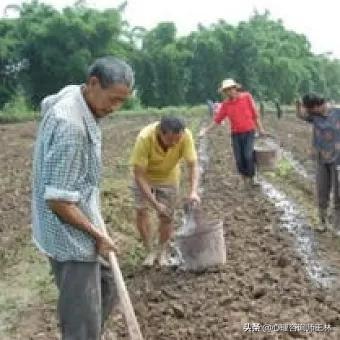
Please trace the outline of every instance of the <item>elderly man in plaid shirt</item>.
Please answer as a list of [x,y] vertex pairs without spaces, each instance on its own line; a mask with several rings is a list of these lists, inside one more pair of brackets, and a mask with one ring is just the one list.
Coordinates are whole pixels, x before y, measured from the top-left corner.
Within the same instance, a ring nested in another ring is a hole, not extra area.
[[118,59],[111,57],[104,57],[96,60],[89,69],[85,84],[67,86],[59,92],[44,99],[41,105],[43,117],[39,129],[35,149],[33,167],[33,198],[32,202],[33,224],[33,240],[39,249],[48,256],[59,292],[58,309],[62,340],[99,340],[103,329],[103,324],[117,300],[112,276],[109,270],[101,264],[100,257],[107,256],[108,252],[114,250],[114,241],[107,235],[100,211],[99,192],[99,185],[101,166],[101,131],[98,124],[100,119],[119,108],[131,93],[134,81],[133,71],[129,65]]

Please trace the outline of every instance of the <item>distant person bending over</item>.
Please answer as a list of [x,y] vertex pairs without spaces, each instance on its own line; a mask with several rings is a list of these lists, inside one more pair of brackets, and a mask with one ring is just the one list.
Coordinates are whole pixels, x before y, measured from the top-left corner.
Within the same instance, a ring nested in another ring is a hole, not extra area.
[[[137,226],[148,255],[143,264],[147,266],[152,266],[157,258],[161,266],[167,264],[166,256],[167,246],[173,232],[173,222],[175,205],[178,192],[180,177],[180,160],[185,160],[188,168],[189,178],[189,201],[198,202],[200,201],[197,191],[198,181],[198,172],[197,157],[194,143],[191,132],[186,128],[182,120],[174,117],[163,117],[160,121],[151,124],[142,129],[137,138],[131,157],[131,164],[133,168],[134,185],[133,185],[137,215]],[[149,204],[157,211],[159,219],[159,244],[154,250],[152,243],[148,209]]]
[[313,145],[316,161],[316,189],[320,222],[325,230],[329,227],[328,214],[328,209],[331,189],[333,189],[334,208],[333,221],[334,231],[339,235],[340,227],[340,203],[337,167],[339,163],[340,139],[340,109],[332,108],[328,108],[325,98],[313,93],[303,95],[302,101],[297,101],[296,109],[297,117],[312,124],[313,126]]
[[256,185],[254,179],[255,171],[254,146],[255,130],[257,129],[260,135],[265,133],[263,128],[253,99],[250,93],[246,92],[239,92],[240,86],[232,79],[224,79],[219,90],[226,98],[222,103],[221,107],[214,117],[212,122],[206,127],[201,130],[200,136],[203,136],[215,126],[220,124],[226,118],[228,118],[231,126],[233,151],[238,171],[241,175],[244,181],[246,188]]

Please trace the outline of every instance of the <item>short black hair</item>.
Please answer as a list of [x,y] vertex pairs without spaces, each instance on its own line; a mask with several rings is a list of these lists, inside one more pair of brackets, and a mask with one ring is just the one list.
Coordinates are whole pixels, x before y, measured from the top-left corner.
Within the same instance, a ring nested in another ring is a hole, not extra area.
[[165,116],[161,118],[160,125],[160,129],[164,134],[169,132],[177,134],[181,132],[185,129],[185,124],[183,120],[179,118],[170,116]]
[[87,77],[88,79],[93,76],[99,80],[101,87],[105,89],[112,85],[117,84],[125,84],[128,88],[132,89],[134,82],[134,74],[131,66],[124,61],[115,57],[111,56],[107,56],[96,59],[92,65],[89,68]]
[[309,109],[322,105],[326,102],[326,99],[322,96],[319,95],[315,93],[307,93],[309,94],[305,94],[302,98],[302,102],[305,107]]

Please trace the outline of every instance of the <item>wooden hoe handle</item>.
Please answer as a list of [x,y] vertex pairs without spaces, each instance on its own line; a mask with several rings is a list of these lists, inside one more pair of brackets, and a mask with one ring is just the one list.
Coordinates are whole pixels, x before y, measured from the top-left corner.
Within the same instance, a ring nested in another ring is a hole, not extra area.
[[118,295],[128,330],[130,339],[133,340],[143,340],[143,336],[142,336],[138,322],[136,317],[134,311],[123,277],[116,257],[114,252],[110,252],[109,257],[110,266],[113,273],[117,289]]

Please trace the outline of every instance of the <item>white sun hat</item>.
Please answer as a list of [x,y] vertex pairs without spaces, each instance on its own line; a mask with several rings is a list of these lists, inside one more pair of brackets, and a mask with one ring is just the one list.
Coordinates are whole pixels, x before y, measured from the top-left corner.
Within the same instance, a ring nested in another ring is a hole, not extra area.
[[226,89],[233,87],[239,87],[241,86],[232,79],[230,78],[226,79],[225,78],[222,82],[220,89],[219,87],[219,92],[220,92]]

